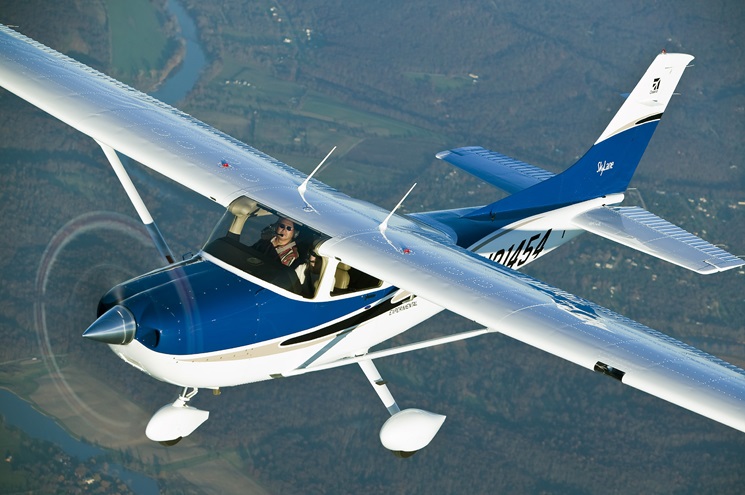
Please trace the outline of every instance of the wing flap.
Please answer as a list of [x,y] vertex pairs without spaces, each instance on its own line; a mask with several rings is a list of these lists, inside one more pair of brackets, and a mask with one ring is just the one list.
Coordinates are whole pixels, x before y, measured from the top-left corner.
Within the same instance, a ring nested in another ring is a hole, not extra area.
[[437,158],[456,166],[482,180],[509,193],[517,192],[556,175],[543,169],[481,147],[464,147],[441,152],[436,155]]
[[745,265],[745,261],[731,254],[639,207],[600,207],[581,214],[571,220],[578,226],[588,231],[621,244],[702,274],[714,273]]

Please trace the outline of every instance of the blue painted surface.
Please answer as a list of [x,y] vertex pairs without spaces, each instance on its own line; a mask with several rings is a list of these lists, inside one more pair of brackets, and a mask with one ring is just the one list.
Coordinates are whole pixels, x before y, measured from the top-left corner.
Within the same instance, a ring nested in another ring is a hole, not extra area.
[[395,289],[389,288],[341,299],[321,302],[292,299],[231,273],[208,261],[199,258],[183,263],[142,276],[114,287],[101,301],[99,311],[104,311],[118,302],[131,311],[138,323],[135,339],[158,352],[176,355],[196,354],[240,347],[291,335],[326,324],[367,307],[376,305]]
[[555,175],[552,173],[540,168],[490,150],[480,147],[465,147],[455,149],[436,155],[441,159],[459,168],[492,185],[512,194],[532,186]]
[[[519,173],[476,154],[468,154],[468,150],[481,150],[481,148],[459,148],[463,156],[456,154],[445,159],[498,187],[515,190],[512,195],[485,206],[414,214],[412,216],[435,227],[454,232],[459,246],[466,248],[498,229],[523,218],[591,199],[625,191],[660,120],[653,120],[635,126],[593,146],[573,165],[563,172],[535,183],[536,171],[531,178],[521,178]],[[495,153],[505,161],[530,166]]]
[[469,218],[478,219],[513,218],[536,214],[553,209],[611,194],[625,191],[657,126],[659,121],[652,121],[629,129],[595,145],[570,168],[559,174],[469,214]]

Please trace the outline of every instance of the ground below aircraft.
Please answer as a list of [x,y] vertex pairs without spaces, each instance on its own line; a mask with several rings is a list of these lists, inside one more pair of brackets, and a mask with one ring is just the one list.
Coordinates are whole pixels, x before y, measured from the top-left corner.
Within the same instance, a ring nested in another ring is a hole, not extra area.
[[[349,197],[271,157],[187,115],[3,26],[0,30],[0,85],[95,140],[101,147],[166,263],[163,268],[117,285],[100,299],[97,319],[83,336],[106,343],[123,360],[157,379],[184,388],[177,400],[156,412],[145,429],[148,438],[170,445],[193,432],[210,414],[188,404],[200,387],[214,390],[357,363],[391,415],[380,430],[383,446],[405,458],[429,444],[446,417],[419,409],[400,409],[374,364],[374,359],[496,332],[502,333],[745,432],[745,371],[601,307],[522,274],[517,270],[587,231],[705,275],[744,265],[744,261],[643,209],[620,206],[632,176],[692,55],[659,53],[589,152],[560,175],[476,146],[443,151],[436,156],[511,194],[490,204],[406,215],[396,214],[411,189],[391,212]],[[201,252],[177,263],[118,157],[121,153],[227,208]],[[447,308],[484,327],[395,348],[373,349]]]

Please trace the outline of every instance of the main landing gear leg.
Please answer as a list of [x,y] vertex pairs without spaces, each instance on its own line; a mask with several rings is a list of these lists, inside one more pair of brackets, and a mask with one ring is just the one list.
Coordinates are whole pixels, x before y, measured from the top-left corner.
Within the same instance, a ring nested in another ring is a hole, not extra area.
[[381,377],[372,360],[359,361],[361,368],[391,416],[384,424],[380,431],[380,438],[384,447],[390,450],[398,457],[409,457],[428,445],[439,430],[446,417],[441,415],[418,409],[409,409],[401,410],[389,390],[386,383]]
[[185,387],[176,400],[172,404],[168,404],[159,409],[153,416],[146,427],[146,437],[167,446],[175,445],[184,437],[189,435],[208,419],[209,412],[186,405],[199,391],[194,387]]

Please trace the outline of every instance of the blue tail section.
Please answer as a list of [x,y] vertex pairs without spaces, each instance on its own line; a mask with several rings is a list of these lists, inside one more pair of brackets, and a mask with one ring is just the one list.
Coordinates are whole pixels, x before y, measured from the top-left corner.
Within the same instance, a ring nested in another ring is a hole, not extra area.
[[531,215],[615,193],[621,193],[625,191],[659,122],[659,118],[635,127],[595,145],[579,160],[568,169],[557,175],[469,214],[467,218],[478,219],[491,219],[517,214]]
[[635,88],[597,141],[580,160],[563,172],[519,191],[503,199],[467,214],[466,218],[482,220],[527,216],[616,193],[621,193],[625,191],[655,130],[684,70],[693,57],[685,54],[668,54],[664,52],[657,56]]

